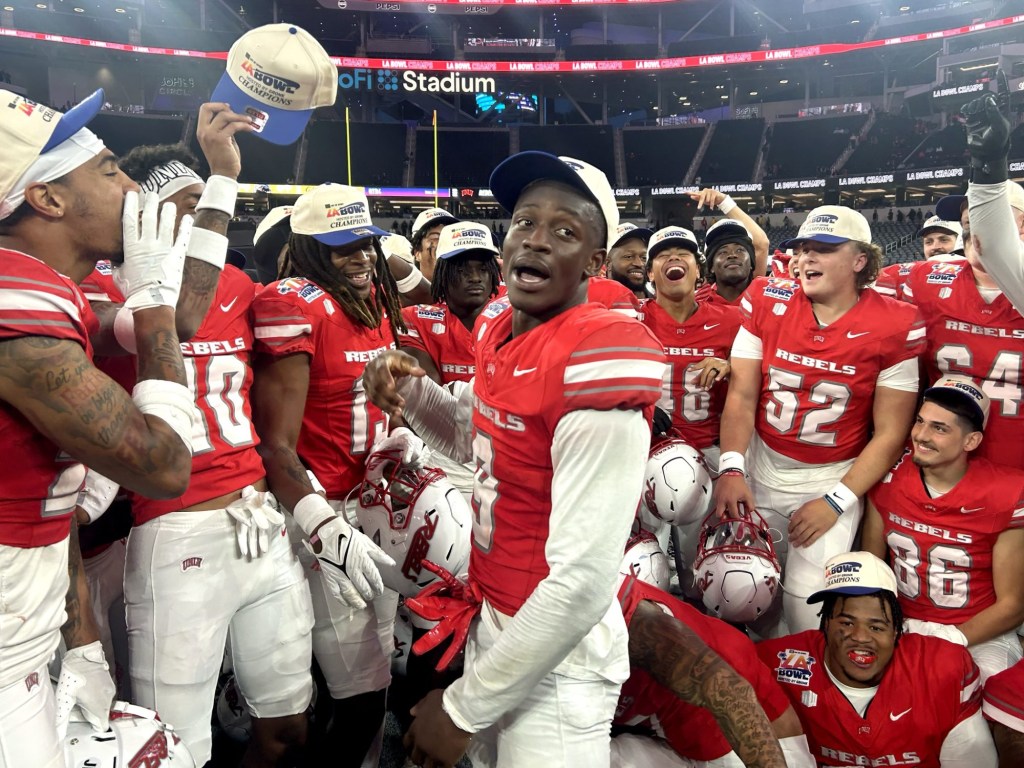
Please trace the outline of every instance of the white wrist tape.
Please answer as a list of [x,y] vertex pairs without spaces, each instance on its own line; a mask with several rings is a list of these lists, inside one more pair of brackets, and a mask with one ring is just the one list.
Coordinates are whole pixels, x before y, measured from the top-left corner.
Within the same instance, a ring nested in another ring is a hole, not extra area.
[[737,203],[728,194],[725,197],[718,206],[718,207],[722,214],[727,215],[734,209],[737,207]]
[[210,209],[220,211],[231,217],[234,213],[238,190],[238,184],[237,180],[218,175],[212,175],[206,182],[205,188],[196,206],[196,211]]
[[85,481],[78,497],[77,506],[87,513],[90,524],[103,515],[112,503],[118,492],[120,486],[92,469],[88,469]]
[[312,470],[307,469],[306,472],[309,480],[313,489],[316,493],[321,495],[326,493],[325,489]]
[[823,497],[825,500],[836,512],[840,516],[853,509],[858,506],[858,498],[856,494],[843,483],[839,482],[828,492]]
[[737,470],[745,474],[745,458],[743,454],[737,451],[728,451],[721,454],[718,469],[720,474],[730,470]]
[[406,277],[396,281],[396,285],[400,293],[407,294],[416,288],[419,284],[423,276],[419,269],[411,265],[411,272]]
[[132,398],[138,408],[143,414],[156,416],[164,421],[182,439],[191,454],[192,448],[193,419],[196,412],[193,393],[186,387],[177,383],[158,379],[148,379],[136,383],[132,393]]
[[224,265],[229,242],[227,236],[205,229],[193,227],[186,251],[186,257],[202,261],[218,269],[222,269]]
[[113,325],[113,329],[116,341],[126,351],[131,354],[137,354],[137,346],[134,327],[134,316],[132,310],[126,306],[122,306],[116,313]]
[[295,520],[308,536],[323,522],[327,519],[337,517],[336,513],[325,498],[316,493],[312,493],[305,496],[295,503],[292,514]]

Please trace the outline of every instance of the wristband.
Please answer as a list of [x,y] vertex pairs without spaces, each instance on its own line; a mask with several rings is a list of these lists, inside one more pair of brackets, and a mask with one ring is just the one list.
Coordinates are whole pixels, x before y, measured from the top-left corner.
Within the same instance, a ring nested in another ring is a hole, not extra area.
[[238,190],[238,181],[222,175],[212,175],[206,182],[205,188],[196,206],[196,211],[207,210],[216,210],[232,217],[234,213]]
[[219,270],[223,269],[226,257],[228,242],[227,236],[205,229],[193,227],[186,251],[186,257],[196,259],[209,264]]
[[737,451],[728,451],[721,454],[719,461],[719,475],[732,471],[736,471],[744,475],[746,474],[745,469],[745,458],[743,454]]
[[301,498],[294,506],[292,514],[295,520],[307,536],[326,520],[337,516],[334,510],[322,495],[311,493]]
[[727,194],[718,206],[718,207],[722,214],[727,215],[734,209],[737,207],[737,203]]
[[87,513],[90,524],[105,513],[115,498],[120,486],[92,469],[88,469],[85,481],[78,497],[77,506]]
[[728,475],[737,475],[745,478],[745,473],[741,470],[737,468],[732,468],[728,469],[719,471],[718,476],[719,478]]
[[188,388],[177,383],[160,379],[147,379],[137,383],[132,392],[132,398],[138,408],[143,414],[156,416],[164,421],[183,440],[191,455],[192,449],[192,434],[195,409],[194,396]]
[[400,293],[407,294],[416,288],[419,284],[423,276],[420,270],[411,264],[411,270],[410,274],[400,280],[396,280],[396,285]]
[[843,483],[839,482],[829,491],[823,497],[824,499],[839,517],[858,506],[858,498],[856,494]]

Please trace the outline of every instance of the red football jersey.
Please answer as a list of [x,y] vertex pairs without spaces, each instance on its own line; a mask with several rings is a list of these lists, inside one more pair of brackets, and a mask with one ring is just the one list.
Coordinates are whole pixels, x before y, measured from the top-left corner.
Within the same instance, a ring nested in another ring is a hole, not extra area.
[[697,288],[695,295],[696,300],[700,303],[706,303],[716,305],[739,307],[742,295],[733,301],[729,301],[719,294],[714,284],[706,283]]
[[742,321],[742,315],[738,310],[723,304],[701,303],[694,314],[682,324],[678,323],[653,299],[642,304],[640,319],[661,342],[669,364],[669,372],[665,381],[659,406],[671,413],[673,425],[689,443],[701,450],[718,443],[721,415],[727,392],[727,382],[719,382],[709,391],[700,389],[697,385],[701,370],[689,367],[709,357],[716,357],[728,360],[733,342]]
[[408,331],[399,335],[399,346],[422,350],[433,360],[441,376],[441,384],[456,381],[471,381],[475,372],[475,358],[472,332],[456,317],[451,313],[447,305],[442,303],[435,305],[419,305],[404,308],[401,313]]
[[643,409],[649,418],[658,399],[665,367],[661,346],[641,323],[589,303],[567,310],[530,331],[511,338],[513,313],[503,301],[488,306],[477,320],[476,364],[473,450],[476,466],[474,497],[474,547],[470,562],[470,574],[482,587],[484,596],[503,613],[513,616],[549,571],[545,555],[553,473],[551,449],[555,429],[563,414],[578,410]]
[[985,681],[982,706],[984,715],[990,720],[1001,723],[1015,731],[1024,733],[1024,662],[1020,662],[1002,672],[989,678]]
[[918,768],[940,768],[939,755],[947,734],[958,724],[979,711],[981,696],[979,671],[966,648],[938,638],[908,633],[900,639],[864,718],[858,714],[825,669],[825,635],[819,629],[759,642],[757,654],[771,668],[801,720],[811,751],[819,766],[914,766]]
[[640,310],[640,301],[633,292],[617,281],[600,277],[591,277],[589,280],[587,301],[600,304],[609,309],[620,312],[632,317],[636,317]]
[[183,496],[169,500],[153,500],[134,495],[132,499],[132,513],[136,526],[169,512],[181,510],[240,489],[266,476],[262,461],[256,449],[259,442],[252,424],[250,394],[253,376],[250,364],[253,346],[252,307],[256,287],[245,273],[227,264],[220,277],[212,304],[198,331],[190,341],[180,343],[188,387],[195,395],[197,414],[194,422],[192,471],[189,488]]
[[924,357],[926,377],[930,383],[948,373],[962,373],[977,379],[992,402],[984,439],[976,454],[998,463],[1024,469],[1024,319],[1001,293],[990,305],[984,301],[974,281],[973,270],[969,262],[916,262],[905,280],[903,291],[905,299],[918,307],[927,329],[927,345]]
[[[40,433],[20,412],[4,401],[0,401],[0,433],[4,438],[5,456],[1,471],[3,492],[0,496],[0,544],[18,547],[41,547],[61,541],[69,535],[69,519],[85,477],[85,467]],[[42,336],[79,343],[91,359],[93,353],[88,336],[96,321],[83,294],[75,283],[38,259],[17,251],[0,249],[4,265],[0,278],[0,342],[31,336]]]
[[[713,760],[729,753],[732,749],[712,714],[707,709],[684,702],[671,691],[656,681],[644,670],[633,668],[621,691],[613,724],[625,726],[645,726],[669,743],[678,755],[694,760]],[[629,577],[620,588],[619,598],[627,626],[641,600],[654,602],[692,630],[739,674],[750,683],[769,721],[774,721],[787,710],[789,701],[775,682],[769,670],[756,654],[754,644],[746,635],[718,619],[704,615],[691,606],[653,586]]]
[[870,290],[863,290],[856,305],[831,325],[820,327],[809,302],[796,281],[778,278],[757,278],[743,295],[741,305],[745,329],[762,340],[762,388],[756,420],[757,434],[769,448],[794,460],[810,464],[831,463],[856,458],[869,440],[876,380],[881,371],[921,354],[925,330],[914,308]]
[[[125,300],[113,279],[111,262],[105,260],[98,262],[95,269],[81,284],[81,289],[88,301],[122,304]],[[131,393],[137,381],[136,356],[128,354],[118,356],[106,357],[101,356],[94,359],[97,367],[120,384],[127,392]]]
[[899,462],[868,495],[882,517],[886,542],[892,555],[892,565],[898,581],[900,602],[906,617],[946,624],[960,624],[994,603],[996,598],[992,570],[992,555],[996,539],[1005,529],[1024,527],[1024,472],[996,466],[981,457],[970,459],[967,473],[953,489],[938,498],[930,498],[909,448]]
[[366,458],[375,440],[387,431],[387,416],[366,399],[361,377],[367,363],[385,351],[396,347],[389,319],[385,316],[377,329],[369,329],[345,313],[329,295],[313,282],[304,278],[290,278],[268,284],[255,301],[257,350],[262,354],[281,356],[302,353],[310,356],[309,386],[297,449],[299,457],[323,484],[329,499],[341,500],[363,480]]

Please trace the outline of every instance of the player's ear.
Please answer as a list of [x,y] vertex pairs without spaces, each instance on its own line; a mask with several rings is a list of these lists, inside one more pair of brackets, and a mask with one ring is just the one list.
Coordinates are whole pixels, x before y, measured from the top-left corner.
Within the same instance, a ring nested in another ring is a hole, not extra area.
[[974,431],[967,434],[964,441],[964,450],[968,452],[974,451],[981,445],[983,438],[983,433],[979,431]]
[[584,272],[588,277],[598,275],[602,266],[605,262],[607,252],[605,248],[600,248],[593,251],[588,258],[584,268]]

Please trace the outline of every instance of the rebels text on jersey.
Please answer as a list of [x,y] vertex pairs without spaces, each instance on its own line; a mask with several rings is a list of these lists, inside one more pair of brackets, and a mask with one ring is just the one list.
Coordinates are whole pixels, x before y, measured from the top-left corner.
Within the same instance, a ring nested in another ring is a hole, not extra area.
[[825,635],[819,630],[812,630],[758,643],[757,652],[774,673],[798,715],[818,766],[917,766],[921,768],[940,768],[939,757],[944,739],[954,727],[979,711],[981,697],[979,671],[966,648],[938,638],[906,633],[897,643],[891,660],[864,717],[860,716],[825,670]]
[[552,502],[550,492],[553,474],[551,450],[555,429],[563,415],[576,410],[642,410],[649,420],[659,396],[665,365],[661,346],[641,323],[592,304],[576,306],[524,334],[511,338],[513,311],[497,302],[486,308],[477,321],[476,376],[474,383],[473,448],[476,471],[474,490],[474,548],[470,562],[470,576],[482,586],[484,596],[501,612],[513,616],[550,569],[544,554]]
[[642,303],[640,319],[661,342],[669,364],[669,368],[658,405],[672,416],[673,425],[690,444],[699,449],[704,449],[718,443],[721,415],[727,392],[727,382],[719,382],[709,391],[698,387],[701,370],[690,367],[709,357],[728,359],[733,342],[742,320],[741,312],[726,305],[700,304],[697,311],[683,323],[677,323],[654,299]]
[[756,421],[757,434],[769,448],[794,460],[817,465],[856,458],[869,440],[876,380],[880,372],[921,354],[926,330],[914,308],[867,289],[861,291],[857,304],[836,321],[821,328],[810,303],[795,280],[757,277],[741,298],[744,328],[762,341],[762,386]]
[[927,345],[924,357],[927,380],[931,383],[947,373],[962,373],[979,380],[992,402],[984,440],[976,453],[996,463],[1024,469],[1024,325],[1024,317],[1014,309],[1004,294],[1000,293],[991,304],[985,302],[975,283],[973,269],[968,261],[950,263],[926,262],[915,264],[904,282],[903,292],[905,299],[918,307],[927,329]]
[[[645,726],[668,742],[678,755],[694,760],[709,761],[726,755],[732,748],[709,710],[685,702],[643,670],[634,667],[621,691],[614,719],[616,726]],[[775,682],[769,670],[756,654],[754,644],[742,633],[720,620],[704,615],[694,608],[660,589],[628,576],[620,588],[618,597],[628,626],[639,603],[644,600],[651,601],[691,629],[753,687],[758,700],[769,721],[773,721],[782,715],[789,705],[789,701]]]
[[475,357],[472,332],[450,310],[445,303],[433,305],[420,305],[404,308],[401,313],[408,332],[399,334],[399,343],[401,347],[421,350],[426,353],[435,364],[441,376],[441,383],[446,384],[453,381],[471,381],[475,372]]
[[196,414],[192,436],[193,450],[192,471],[189,488],[184,495],[176,499],[160,501],[132,496],[132,513],[136,526],[169,512],[181,510],[238,490],[263,478],[266,473],[256,447],[259,442],[252,424],[250,394],[253,375],[250,363],[253,345],[252,310],[255,286],[247,274],[228,264],[222,271],[211,307],[194,337],[180,344],[188,386],[195,396]]
[[[4,436],[6,450],[2,471],[3,494],[0,498],[0,544],[15,547],[40,547],[56,543],[69,536],[70,518],[86,473],[85,467],[44,436],[18,411],[4,401],[0,405],[0,431]],[[93,357],[88,334],[96,328],[96,319],[78,286],[40,260],[18,251],[0,249],[4,265],[0,280],[0,341],[10,341],[25,337],[45,337],[80,344],[88,357]]]
[[297,451],[300,458],[324,485],[328,499],[342,499],[363,480],[365,460],[376,438],[387,431],[387,416],[366,399],[361,376],[368,362],[396,345],[388,318],[385,314],[378,329],[369,329],[345,313],[329,295],[313,282],[304,278],[289,278],[270,284],[259,293],[254,306],[258,353],[278,357],[302,353],[309,356],[309,385]]
[[983,458],[971,458],[966,474],[952,490],[937,498],[930,497],[908,451],[886,477],[869,492],[869,497],[882,518],[886,543],[891,553],[893,569],[897,577],[900,602],[906,617],[946,624],[960,624],[993,604],[996,599],[992,569],[993,549],[997,538],[1005,529],[1024,527],[1024,472],[996,466]]

